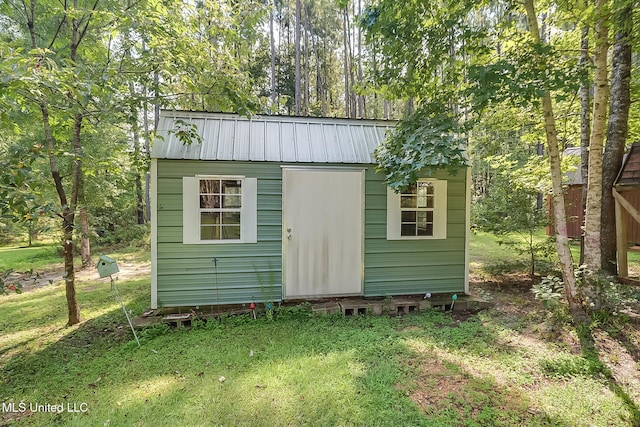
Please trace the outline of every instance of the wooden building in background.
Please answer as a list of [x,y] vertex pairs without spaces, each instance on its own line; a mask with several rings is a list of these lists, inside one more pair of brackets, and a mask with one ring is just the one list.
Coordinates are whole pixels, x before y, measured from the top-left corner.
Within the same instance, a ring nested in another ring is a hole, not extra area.
[[[583,185],[586,185],[582,178],[581,171],[579,167],[575,172],[570,172],[565,174],[565,206],[567,218],[567,229],[568,237],[572,239],[579,239],[582,234],[582,227],[584,220],[584,216],[581,202]],[[635,221],[629,212],[625,211],[627,227],[627,243],[634,244],[640,244],[640,223]],[[632,168],[637,165],[640,172],[640,145],[634,144],[629,154],[624,156],[623,167]],[[640,185],[629,189],[623,193],[627,202],[636,209],[640,211]],[[552,199],[550,195],[547,199],[547,210],[550,223],[547,227],[547,235],[554,235],[553,223]],[[570,147],[565,150],[564,156],[580,156],[580,147]],[[626,158],[633,153],[634,158],[628,159]],[[624,179],[628,181],[628,176]]]

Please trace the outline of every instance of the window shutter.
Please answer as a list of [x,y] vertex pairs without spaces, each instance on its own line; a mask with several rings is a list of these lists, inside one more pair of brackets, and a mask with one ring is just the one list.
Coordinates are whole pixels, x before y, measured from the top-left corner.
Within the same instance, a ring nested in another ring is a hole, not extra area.
[[394,192],[391,188],[387,186],[387,240],[397,240],[401,238],[401,227],[400,194]]
[[198,179],[195,177],[183,177],[183,189],[182,193],[183,197],[183,244],[194,244],[199,242],[199,220],[198,216],[199,208],[199,198]]
[[257,243],[257,178],[245,178],[243,181],[243,186],[242,190],[243,196],[243,201],[241,225],[241,239],[243,243]]
[[436,180],[434,183],[435,198],[434,225],[434,232],[433,239],[447,239],[447,180]]

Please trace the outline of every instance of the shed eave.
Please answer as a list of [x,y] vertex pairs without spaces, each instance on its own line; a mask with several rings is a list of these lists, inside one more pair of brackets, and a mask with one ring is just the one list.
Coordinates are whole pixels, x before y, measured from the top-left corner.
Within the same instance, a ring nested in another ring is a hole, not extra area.
[[[376,120],[275,116],[258,116],[251,118],[230,114],[162,111],[158,129],[159,137],[153,147],[150,157],[160,159],[226,161],[284,162],[291,163],[314,163],[375,164],[374,150],[385,138],[387,133],[395,126],[396,122]],[[179,121],[186,123],[196,130],[200,140],[189,144],[184,144],[174,131]]]

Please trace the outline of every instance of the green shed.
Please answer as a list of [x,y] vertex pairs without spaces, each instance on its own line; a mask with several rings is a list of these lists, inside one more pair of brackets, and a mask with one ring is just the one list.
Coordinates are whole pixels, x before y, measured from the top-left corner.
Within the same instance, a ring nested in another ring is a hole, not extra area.
[[[233,114],[163,111],[159,123],[159,136],[151,153],[152,209],[152,307],[195,306],[350,296],[384,296],[468,291],[470,178],[469,170],[453,174],[443,171],[421,178],[402,194],[396,194],[385,185],[383,174],[377,173],[372,153],[395,123],[389,121],[279,116],[258,116],[250,119]],[[177,136],[176,129],[196,131],[202,141],[184,145]]]

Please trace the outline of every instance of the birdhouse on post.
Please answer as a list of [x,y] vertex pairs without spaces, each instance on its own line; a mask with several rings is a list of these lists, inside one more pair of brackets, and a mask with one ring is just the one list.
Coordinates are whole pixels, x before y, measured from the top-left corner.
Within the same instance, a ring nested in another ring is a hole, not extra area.
[[97,267],[99,274],[100,278],[110,277],[111,275],[119,272],[119,270],[115,259],[104,255],[101,255],[98,260]]

